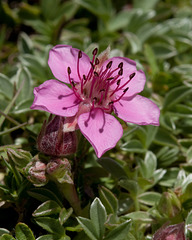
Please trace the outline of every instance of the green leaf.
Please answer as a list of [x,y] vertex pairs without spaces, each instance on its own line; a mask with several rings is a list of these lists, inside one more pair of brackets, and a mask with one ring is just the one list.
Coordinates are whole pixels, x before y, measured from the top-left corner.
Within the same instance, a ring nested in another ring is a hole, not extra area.
[[3,234],[0,238],[0,240],[15,240],[15,238],[8,234]]
[[50,233],[62,236],[65,234],[65,231],[63,227],[62,226],[59,221],[53,218],[47,217],[37,217],[39,218],[35,218],[36,223],[44,229],[46,230]]
[[15,231],[15,235],[18,240],[35,240],[35,238],[31,230],[26,224],[22,223],[18,223],[16,226]]
[[174,88],[168,92],[166,96],[165,97],[165,98],[163,106],[164,110],[166,110],[172,107],[176,104],[180,102],[186,98],[186,96],[191,94],[192,92],[192,88],[187,86],[181,86]]
[[43,216],[47,216],[52,214],[56,214],[60,212],[61,210],[61,209],[60,205],[56,202],[52,200],[49,200],[47,201],[42,204],[34,211],[33,216],[36,217]]
[[122,145],[121,148],[123,151],[130,152],[142,153],[146,151],[143,147],[140,141],[136,140],[131,140],[127,142]]
[[146,171],[147,169],[145,177],[148,178],[152,177],[157,166],[157,160],[155,154],[154,154],[150,151],[148,151],[145,156],[144,163],[145,161]]
[[133,197],[137,196],[138,190],[138,185],[137,181],[133,180],[126,179],[122,179],[119,181],[119,185],[128,191],[131,195]]
[[103,186],[101,186],[99,190],[99,196],[103,204],[104,205],[108,215],[111,214],[117,215],[115,214],[117,214],[118,206],[118,201],[114,194],[108,189]]
[[18,98],[17,99],[17,104],[22,101],[30,99],[32,96],[32,92],[33,92],[31,75],[27,68],[26,67],[22,67],[21,69],[20,67],[17,73],[16,78],[17,87],[19,90],[19,88],[22,84],[22,88]]
[[28,194],[33,197],[42,202],[49,201],[47,200],[52,200],[56,202],[62,207],[63,207],[63,205],[61,201],[59,199],[56,194],[49,190],[45,188],[32,188],[32,190],[31,188],[29,192],[28,190]]
[[107,157],[103,157],[99,159],[98,158],[98,163],[105,169],[109,172],[115,177],[119,179],[123,178],[127,178],[127,175],[123,168],[119,163],[112,159]]
[[82,227],[86,234],[89,236],[91,240],[98,240],[96,231],[91,221],[91,220],[81,217],[78,217],[77,219],[79,223]]
[[13,86],[8,77],[4,75],[1,72],[0,75],[0,93],[2,94],[6,97],[10,99],[12,99],[13,95]]
[[18,45],[19,51],[24,54],[27,53],[32,54],[33,50],[33,43],[31,39],[25,32],[21,32],[20,36],[19,34]]
[[124,240],[127,235],[131,225],[131,220],[128,220],[121,224],[111,231],[109,233],[104,240]]
[[159,1],[160,0],[149,0],[151,1],[147,0],[141,0],[143,1],[138,0],[134,0],[133,3],[134,8],[149,9],[153,9],[155,6]]
[[62,208],[59,215],[59,220],[61,225],[63,225],[71,215],[73,213],[73,209],[71,208],[68,209]]
[[161,197],[161,194],[156,192],[146,192],[144,193],[143,193],[138,196],[139,202],[143,203],[143,204],[151,206],[155,206],[156,203],[158,203]]
[[138,211],[134,212],[127,214],[122,217],[123,218],[127,219],[127,218],[131,219],[130,218],[134,221],[149,223],[151,223],[153,220],[149,213],[147,212],[141,211]]
[[93,225],[96,231],[98,239],[102,239],[103,236],[105,231],[105,225],[104,225],[107,219],[107,215],[106,210],[104,206],[101,202],[99,198],[95,198],[95,199],[91,205],[90,210],[90,218]]
[[159,68],[157,63],[155,55],[152,48],[149,46],[151,45],[145,44],[144,49],[144,53],[147,60],[150,66],[150,71],[151,69],[152,75],[158,74],[157,73],[159,72]]
[[9,230],[8,230],[4,228],[0,228],[0,236],[4,234],[9,234],[10,233]]
[[104,20],[108,20],[110,17],[112,13],[112,5],[110,0],[94,0],[96,1],[88,0],[76,0],[75,2],[79,4],[83,7],[87,9],[94,14]]

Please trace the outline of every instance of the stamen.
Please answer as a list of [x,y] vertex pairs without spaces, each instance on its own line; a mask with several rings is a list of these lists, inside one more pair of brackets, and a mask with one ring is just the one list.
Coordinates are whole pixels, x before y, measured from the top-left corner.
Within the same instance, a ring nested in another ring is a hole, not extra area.
[[105,124],[106,122],[104,111],[102,111],[103,115],[103,125],[102,126],[99,130],[100,133],[103,133]]
[[121,68],[118,73],[118,75],[122,76],[123,74],[123,69]]
[[111,60],[107,65],[106,67],[107,69],[111,68],[113,62]]
[[102,102],[105,90],[106,89],[101,89],[100,91],[101,95],[100,99],[98,103],[99,106]]
[[129,76],[129,80],[122,85],[118,90],[120,90],[128,84],[133,78],[136,74],[135,72],[133,73]]
[[125,94],[129,88],[128,86],[124,91],[123,89],[123,94],[117,99],[113,100],[113,104],[115,102],[118,102]]
[[77,70],[78,76],[80,80],[81,81],[82,81],[81,78],[79,68],[79,59],[82,58],[82,52],[81,49],[78,53],[77,67]]
[[137,74],[135,72],[133,73],[129,76],[130,80]]
[[98,58],[96,58],[95,61],[95,65],[98,65],[100,62]]
[[121,62],[118,66],[118,68],[122,68],[123,66],[123,62]]
[[93,55],[97,55],[98,49],[99,48],[95,48],[92,53]]

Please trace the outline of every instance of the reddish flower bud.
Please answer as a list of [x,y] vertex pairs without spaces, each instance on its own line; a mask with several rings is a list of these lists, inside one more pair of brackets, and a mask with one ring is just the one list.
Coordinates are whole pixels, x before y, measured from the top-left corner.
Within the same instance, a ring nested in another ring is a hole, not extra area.
[[53,118],[48,120],[48,123],[45,121],[42,128],[37,140],[37,146],[39,151],[47,155],[59,157],[75,153],[77,148],[77,139],[76,132],[74,131],[68,132],[64,132],[64,126],[65,118],[60,116],[54,116]]
[[42,186],[46,184],[47,183],[46,172],[45,173],[46,168],[46,164],[38,160],[34,160],[28,164],[24,170],[25,170],[25,174],[27,175],[28,180],[32,182],[35,186]]
[[184,232],[185,228],[184,222],[179,224],[172,225],[165,227],[164,226],[161,228],[154,234],[153,239],[154,240],[186,240]]
[[47,165],[47,167],[46,171],[48,175],[55,178],[58,182],[63,183],[73,183],[73,180],[71,178],[71,165],[67,159],[65,157],[63,160],[59,159],[54,159],[50,161]]

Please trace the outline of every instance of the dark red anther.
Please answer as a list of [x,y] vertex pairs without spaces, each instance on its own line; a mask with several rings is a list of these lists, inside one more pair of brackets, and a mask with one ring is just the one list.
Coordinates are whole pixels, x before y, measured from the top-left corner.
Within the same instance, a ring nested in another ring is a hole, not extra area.
[[95,65],[98,65],[99,63],[99,59],[97,57],[95,60]]
[[83,74],[83,79],[86,80],[86,76],[84,75]]
[[79,59],[82,58],[82,53],[81,49],[78,53],[78,57]]
[[137,74],[135,72],[133,73],[129,76],[130,80]]
[[128,87],[122,91],[125,92],[123,93],[128,92],[126,91],[130,88]]
[[99,77],[99,74],[96,72],[94,72],[94,76],[97,77]]
[[67,69],[69,76],[71,73],[71,68],[69,66]]
[[122,68],[123,66],[123,62],[121,62],[118,66],[118,68]]
[[107,65],[106,67],[107,69],[111,68],[112,64],[112,61],[110,61]]
[[92,53],[93,55],[97,55],[98,49],[99,48],[95,48]]
[[122,76],[123,74],[123,69],[121,68],[118,73],[118,75]]
[[117,85],[120,85],[121,80],[120,78],[117,82]]

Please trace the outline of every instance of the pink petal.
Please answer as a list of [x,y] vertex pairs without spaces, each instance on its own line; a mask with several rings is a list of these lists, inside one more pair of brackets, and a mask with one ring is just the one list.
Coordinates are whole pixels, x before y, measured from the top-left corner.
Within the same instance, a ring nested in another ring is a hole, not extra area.
[[35,109],[42,110],[49,112],[56,115],[64,116],[68,117],[69,116],[73,116],[77,113],[78,109],[79,101],[71,89],[64,84],[56,80],[49,80],[47,81],[46,81],[38,87],[35,88],[34,91],[35,98],[33,103],[31,107],[31,109]]
[[109,114],[103,112],[103,110],[99,109],[95,109],[90,112],[81,114],[78,119],[78,124],[80,129],[83,134],[88,140],[91,143],[95,150],[98,157],[99,158],[107,151],[112,148],[114,147],[121,137],[123,133],[123,130],[121,125],[117,120],[116,118]]
[[[57,45],[51,49],[49,53],[49,57],[48,62],[50,68],[54,76],[61,81],[66,82],[64,83],[69,83],[68,72],[67,70],[69,66],[71,69],[71,75],[70,75],[74,82],[80,82],[80,81],[77,70],[77,62],[79,51],[79,50],[67,45]],[[90,62],[90,58],[86,54],[82,52],[82,56],[79,61],[79,72],[82,79],[84,74],[87,75],[91,66]]]
[[133,123],[141,125],[149,125],[147,124],[155,125],[159,125],[159,121],[160,111],[156,104],[154,103],[150,100],[149,99],[139,95],[136,95],[135,97],[129,100],[123,99],[123,98],[118,102],[114,103],[115,111],[118,117],[124,120],[124,121]]
[[[111,71],[117,68],[118,68],[118,69],[114,74],[114,76],[117,75],[119,70],[118,66],[121,63],[123,63],[123,75],[119,78],[123,78],[121,80],[120,87],[124,85],[127,82],[126,86],[123,87],[122,91],[121,90],[116,93],[116,95],[120,96],[121,95],[123,90],[129,87],[129,89],[126,93],[126,96],[132,96],[143,91],[146,79],[145,76],[144,72],[141,70],[137,70],[136,65],[136,63],[132,60],[128,58],[122,57],[114,57],[104,62],[103,67],[103,69],[105,69],[107,64],[111,61],[112,61],[112,64]],[[131,73],[132,74],[135,73],[135,76],[129,81]],[[116,88],[116,84],[115,83],[114,88]]]

